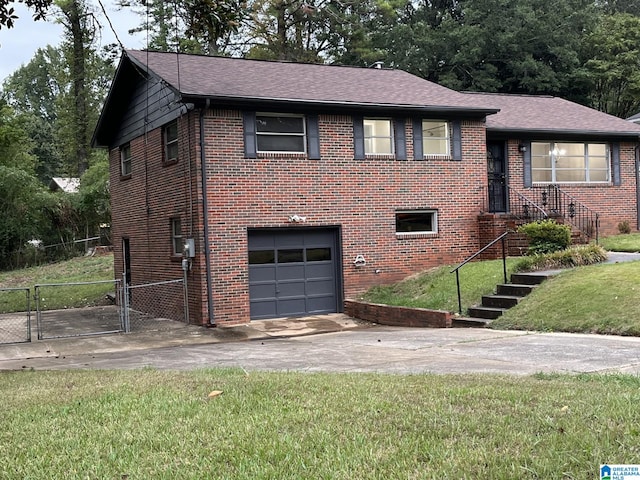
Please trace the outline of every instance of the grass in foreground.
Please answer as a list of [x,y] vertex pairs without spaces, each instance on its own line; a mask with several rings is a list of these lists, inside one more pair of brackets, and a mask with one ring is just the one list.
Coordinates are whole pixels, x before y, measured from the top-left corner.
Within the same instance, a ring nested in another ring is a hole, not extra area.
[[[450,265],[436,268],[408,278],[395,284],[373,287],[361,297],[365,301],[382,304],[443,310],[448,311],[458,311],[456,280],[455,274],[449,272],[455,267]],[[461,293],[463,309],[479,302],[482,296],[494,292],[496,284],[504,282],[502,260],[471,262],[461,268],[460,274]],[[509,258],[507,262],[507,276],[512,272],[517,259]]]
[[503,329],[507,328],[546,331],[559,331],[640,336],[640,262],[596,265],[569,270],[556,277],[544,282],[522,302],[508,311],[501,317],[491,324],[492,328]]
[[599,240],[600,245],[609,251],[628,252],[640,252],[640,233],[632,233],[630,234],[621,234],[603,238]]
[[[595,478],[600,463],[633,463],[640,453],[640,378],[633,376],[567,376],[541,375],[530,377],[344,374],[250,373],[234,370],[215,370],[179,373],[144,370],[138,371],[8,372],[0,374],[1,389],[6,393],[0,431],[0,478],[7,479],[155,478],[164,479],[280,479],[329,478],[334,479],[429,478],[482,479]],[[221,396],[207,401],[207,394],[213,389],[225,391]]]
[[[0,272],[0,288],[30,288],[33,292],[34,285],[66,283],[91,282],[110,280],[114,279],[113,255],[102,255],[93,257],[79,257],[69,260],[52,264],[5,272]],[[114,291],[114,286],[110,284],[98,284],[96,285],[78,285],[71,287],[43,287],[42,294],[43,299],[42,306],[46,309],[54,309],[89,306],[101,302],[107,292]],[[25,310],[25,294],[21,292],[0,292],[0,313],[12,312]]]

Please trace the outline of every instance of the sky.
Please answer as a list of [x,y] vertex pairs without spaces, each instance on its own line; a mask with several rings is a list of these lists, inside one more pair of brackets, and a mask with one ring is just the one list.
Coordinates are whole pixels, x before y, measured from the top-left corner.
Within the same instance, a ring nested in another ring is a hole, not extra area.
[[[62,40],[62,27],[52,20],[36,22],[32,20],[32,13],[21,3],[15,3],[9,5],[14,7],[19,18],[15,22],[14,27],[10,29],[3,27],[0,31],[0,84],[11,74],[23,65],[27,64],[33,57],[38,48],[42,48],[48,45],[59,46]],[[115,0],[102,0],[106,11],[120,40],[127,49],[142,49],[145,45],[145,35],[141,33],[134,36],[128,34],[128,30],[139,25],[141,21],[141,17],[131,11],[117,10]],[[115,42],[115,37],[99,5],[97,0],[88,0],[94,9],[98,21],[102,27],[99,45],[104,45]]]

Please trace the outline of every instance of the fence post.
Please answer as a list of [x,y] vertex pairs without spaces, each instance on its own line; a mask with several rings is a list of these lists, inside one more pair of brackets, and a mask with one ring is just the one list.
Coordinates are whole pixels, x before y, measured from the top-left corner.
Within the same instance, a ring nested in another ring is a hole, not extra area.
[[123,314],[124,324],[124,333],[130,333],[129,305],[129,285],[127,284],[126,273],[127,272],[123,273],[122,286],[123,286],[122,291],[123,300],[122,303],[122,307],[124,310]]

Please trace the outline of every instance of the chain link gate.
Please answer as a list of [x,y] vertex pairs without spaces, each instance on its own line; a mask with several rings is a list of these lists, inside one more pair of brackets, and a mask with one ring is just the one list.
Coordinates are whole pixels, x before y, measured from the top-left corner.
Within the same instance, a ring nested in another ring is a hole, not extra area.
[[0,288],[0,344],[19,343],[31,342],[31,313],[30,288]]
[[186,288],[186,282],[182,279],[178,279],[135,285],[125,285],[123,297],[124,332],[131,332],[143,330],[171,330],[188,326],[189,322],[189,317]]
[[[104,281],[67,283],[38,284],[34,286],[38,340],[49,339],[87,336],[118,333],[124,331],[124,320],[121,307],[123,294],[120,280],[108,280]],[[85,307],[74,307],[74,303],[83,303],[83,299],[78,296],[86,294],[87,290],[97,292],[97,296],[104,295],[104,304]],[[107,292],[110,284],[115,292],[115,304],[107,300],[109,296]]]

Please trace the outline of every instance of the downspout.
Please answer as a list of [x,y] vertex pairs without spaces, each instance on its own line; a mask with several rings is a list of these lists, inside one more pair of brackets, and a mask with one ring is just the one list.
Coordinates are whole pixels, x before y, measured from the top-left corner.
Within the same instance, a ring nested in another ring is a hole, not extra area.
[[215,322],[213,310],[212,279],[211,272],[210,244],[209,235],[208,204],[207,193],[207,182],[206,161],[205,146],[204,123],[204,116],[206,111],[210,106],[210,101],[208,98],[205,103],[205,107],[200,109],[199,120],[201,175],[202,177],[203,213],[205,258],[207,291],[208,313],[209,326],[216,326]]

